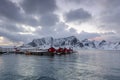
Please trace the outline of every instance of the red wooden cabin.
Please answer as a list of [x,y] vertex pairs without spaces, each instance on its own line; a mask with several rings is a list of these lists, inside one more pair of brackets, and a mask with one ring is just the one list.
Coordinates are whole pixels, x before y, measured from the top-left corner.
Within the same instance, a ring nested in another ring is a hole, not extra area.
[[63,53],[68,53],[69,51],[69,49],[65,48],[63,49]]
[[55,51],[57,50],[53,47],[52,47],[48,49],[48,52],[53,53],[57,52]]
[[63,53],[63,48],[59,48],[59,50],[58,48],[56,52],[61,53]]

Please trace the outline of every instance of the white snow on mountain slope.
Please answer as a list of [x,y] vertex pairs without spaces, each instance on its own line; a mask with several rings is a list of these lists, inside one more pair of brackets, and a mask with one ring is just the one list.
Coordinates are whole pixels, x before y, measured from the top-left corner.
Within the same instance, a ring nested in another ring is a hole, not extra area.
[[98,49],[102,50],[100,49],[105,50],[120,50],[120,42],[109,42],[104,40],[100,41],[94,41],[96,40],[91,41],[87,39],[81,40],[83,41],[78,40],[75,36],[69,36],[71,37],[61,38],[55,39],[51,37],[43,38],[39,39],[35,39],[31,42],[22,46],[23,47],[29,47],[27,48],[31,47],[35,47],[43,49],[47,49],[52,46],[56,48],[63,47],[64,49],[64,47],[76,49]]

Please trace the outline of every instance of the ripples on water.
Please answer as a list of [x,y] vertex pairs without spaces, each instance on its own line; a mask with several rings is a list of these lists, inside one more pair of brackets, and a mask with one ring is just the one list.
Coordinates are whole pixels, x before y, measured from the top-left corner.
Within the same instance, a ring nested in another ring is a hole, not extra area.
[[18,54],[18,55],[13,54],[5,55],[0,55],[0,80],[120,80],[120,51],[84,51],[82,50],[77,53],[68,55],[56,56],[52,57],[48,56],[46,56],[22,55]]

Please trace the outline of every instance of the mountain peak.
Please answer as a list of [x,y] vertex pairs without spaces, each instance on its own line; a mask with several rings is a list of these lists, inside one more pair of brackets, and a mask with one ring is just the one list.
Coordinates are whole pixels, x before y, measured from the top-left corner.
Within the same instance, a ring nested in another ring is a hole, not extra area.
[[39,47],[43,46],[47,47],[45,46],[49,47],[48,46],[50,47],[52,45],[55,47],[71,47],[77,45],[77,43],[80,41],[74,36],[68,36],[70,37],[62,38],[55,39],[51,37],[46,37],[38,39],[35,39],[31,42],[27,44],[33,47]]
[[68,36],[70,37],[66,37],[69,38],[77,38],[74,36]]
[[80,41],[74,36],[68,36],[70,37],[60,38],[46,37],[41,38],[37,39],[35,39],[31,42],[24,46],[22,47],[38,47],[42,49],[47,49],[52,46],[58,48],[59,47],[61,47],[65,48],[63,47],[71,48],[71,47],[75,49],[81,49],[79,48],[86,49],[107,49],[105,50],[110,49],[108,50],[112,49],[115,49],[120,50],[120,42],[113,43],[105,41],[105,40],[100,41],[102,42],[98,41],[94,41],[96,40],[92,41],[88,40],[89,39],[85,39],[81,41]]

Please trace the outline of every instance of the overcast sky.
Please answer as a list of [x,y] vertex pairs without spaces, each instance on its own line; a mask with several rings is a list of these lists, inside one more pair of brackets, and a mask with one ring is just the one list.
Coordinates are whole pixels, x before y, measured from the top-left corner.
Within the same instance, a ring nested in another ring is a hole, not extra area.
[[93,40],[103,40],[103,39],[111,41],[120,41],[120,35],[119,37],[120,31],[120,0],[0,0],[0,45],[10,45],[21,44],[26,43],[31,41],[35,38],[47,37],[51,36],[56,38],[60,37],[75,36],[81,40],[87,38]]

